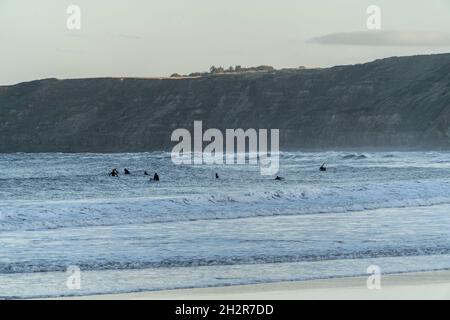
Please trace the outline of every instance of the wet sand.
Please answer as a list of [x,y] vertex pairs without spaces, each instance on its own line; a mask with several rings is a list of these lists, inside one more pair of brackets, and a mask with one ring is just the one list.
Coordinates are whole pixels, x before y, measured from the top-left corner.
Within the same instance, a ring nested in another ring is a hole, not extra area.
[[68,299],[123,300],[242,300],[272,300],[335,299],[342,300],[355,299],[359,300],[396,299],[450,299],[450,271],[439,271],[386,275],[381,277],[380,289],[367,289],[367,277],[358,277],[286,282],[249,285],[223,287],[203,288],[172,290],[152,292],[145,292],[77,297]]

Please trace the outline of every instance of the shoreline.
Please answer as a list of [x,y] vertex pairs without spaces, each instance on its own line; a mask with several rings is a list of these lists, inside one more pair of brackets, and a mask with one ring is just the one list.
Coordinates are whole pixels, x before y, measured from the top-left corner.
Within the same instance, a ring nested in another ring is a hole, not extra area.
[[407,300],[422,299],[450,299],[450,270],[442,270],[438,271],[431,271],[381,275],[381,289],[367,289],[367,277],[351,277],[269,283],[201,288],[154,291],[146,291],[131,293],[105,294],[88,296],[49,298],[48,300],[179,300],[310,300],[385,300],[403,299]]

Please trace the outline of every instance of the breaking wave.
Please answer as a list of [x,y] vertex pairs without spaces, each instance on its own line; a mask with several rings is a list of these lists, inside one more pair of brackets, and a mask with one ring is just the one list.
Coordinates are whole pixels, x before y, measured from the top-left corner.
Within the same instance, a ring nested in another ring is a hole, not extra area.
[[118,199],[105,199],[42,201],[3,201],[0,205],[0,231],[52,229],[70,227],[100,226],[181,221],[231,219],[262,216],[319,214],[369,210],[384,208],[394,208],[428,206],[450,203],[450,184],[436,185],[431,181],[427,183],[421,182],[409,182],[405,184],[401,182],[381,183],[363,186],[359,185],[310,186],[288,187],[283,189],[215,193],[206,195],[200,194],[166,197],[142,197]]

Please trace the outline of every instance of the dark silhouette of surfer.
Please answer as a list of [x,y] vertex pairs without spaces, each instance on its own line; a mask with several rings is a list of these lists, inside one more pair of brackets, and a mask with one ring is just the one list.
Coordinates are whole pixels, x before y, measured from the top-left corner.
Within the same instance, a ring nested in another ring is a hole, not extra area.
[[148,176],[149,175],[147,171],[145,171],[144,174],[146,176]]
[[160,181],[160,178],[158,174],[156,173],[155,172],[153,179],[151,180],[156,181]]
[[279,181],[284,180],[284,178],[279,176],[276,176],[275,180]]
[[126,168],[124,170],[124,174],[126,175],[130,175],[131,174],[129,170]]
[[325,162],[324,165],[323,163],[319,170],[322,172],[326,172],[327,170]]
[[219,177],[218,173],[215,173],[216,180],[217,179],[219,179]]
[[116,177],[120,176],[119,175],[119,173],[117,169],[113,169],[109,174],[109,176]]

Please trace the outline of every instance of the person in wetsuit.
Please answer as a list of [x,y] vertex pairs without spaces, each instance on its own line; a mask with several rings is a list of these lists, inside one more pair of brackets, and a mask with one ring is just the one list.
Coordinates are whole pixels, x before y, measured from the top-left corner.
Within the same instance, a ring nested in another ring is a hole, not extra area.
[[131,174],[129,170],[126,168],[124,170],[124,174],[126,175],[130,175]]
[[322,172],[328,171],[327,170],[327,169],[325,165],[325,163],[323,164],[322,165],[319,170]]
[[215,175],[216,179],[219,179],[219,176],[217,172]]
[[279,181],[284,180],[284,178],[279,176],[276,176],[275,180]]
[[149,175],[147,171],[145,171],[144,174],[146,176],[148,176]]
[[153,181],[160,181],[159,175],[156,173],[155,172],[153,179]]
[[118,177],[119,173],[117,169],[113,169],[109,174],[109,176],[116,177]]

